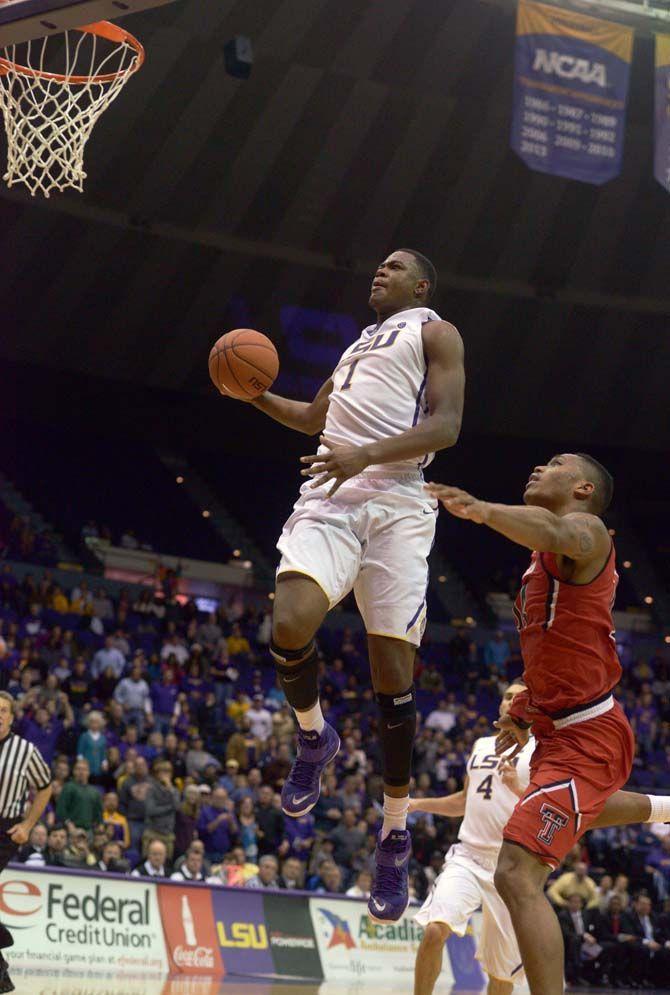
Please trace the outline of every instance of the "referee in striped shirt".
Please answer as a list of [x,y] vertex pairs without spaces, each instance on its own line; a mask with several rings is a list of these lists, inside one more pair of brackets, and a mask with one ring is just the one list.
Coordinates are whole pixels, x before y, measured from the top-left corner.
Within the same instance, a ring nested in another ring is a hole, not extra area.
[[[14,716],[14,700],[9,693],[0,690],[0,871],[4,870],[7,864],[16,854],[20,846],[27,842],[31,831],[40,818],[52,795],[51,773],[39,751],[33,744],[12,732]],[[11,992],[15,987],[9,977],[7,963],[2,954],[3,949],[13,944],[13,939],[7,927],[0,923],[0,993]],[[26,797],[29,789],[36,791],[32,804],[25,812]]]

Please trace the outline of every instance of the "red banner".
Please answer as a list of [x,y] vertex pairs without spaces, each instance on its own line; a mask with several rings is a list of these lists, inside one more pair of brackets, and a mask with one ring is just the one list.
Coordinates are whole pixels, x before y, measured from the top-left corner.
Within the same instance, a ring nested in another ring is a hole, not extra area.
[[186,886],[158,885],[158,896],[168,955],[172,972],[193,975],[223,976],[225,972],[214,922],[211,893],[209,889]]

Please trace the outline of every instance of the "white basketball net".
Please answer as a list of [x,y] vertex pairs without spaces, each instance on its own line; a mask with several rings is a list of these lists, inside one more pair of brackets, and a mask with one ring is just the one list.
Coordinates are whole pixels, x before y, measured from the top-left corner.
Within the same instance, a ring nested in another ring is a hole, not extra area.
[[[86,175],[84,168],[84,151],[97,120],[117,97],[132,74],[143,64],[143,49],[135,39],[111,25],[102,23],[85,29],[69,31],[57,37],[63,44],[62,59],[57,75],[46,60],[53,53],[55,38],[46,38],[0,49],[0,108],[3,113],[8,145],[7,171],[4,176],[7,185],[24,184],[34,196],[38,191],[48,198],[51,192],[73,188],[81,193]],[[98,30],[104,27],[111,30],[104,35]]]

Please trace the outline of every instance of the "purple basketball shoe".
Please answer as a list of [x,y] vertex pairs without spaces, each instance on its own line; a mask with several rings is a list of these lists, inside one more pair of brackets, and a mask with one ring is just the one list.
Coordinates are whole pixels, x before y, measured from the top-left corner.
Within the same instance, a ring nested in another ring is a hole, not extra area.
[[297,757],[281,791],[282,810],[288,816],[297,818],[309,812],[316,804],[320,795],[321,774],[326,766],[335,758],[340,748],[340,739],[334,728],[326,723],[320,736],[316,731],[304,731],[300,729],[298,733],[299,744]]
[[411,853],[411,840],[409,831],[393,829],[382,842],[379,838],[375,854],[376,872],[375,879],[368,904],[368,914],[373,921],[382,924],[398,921],[406,911],[409,902],[408,881],[408,866]]

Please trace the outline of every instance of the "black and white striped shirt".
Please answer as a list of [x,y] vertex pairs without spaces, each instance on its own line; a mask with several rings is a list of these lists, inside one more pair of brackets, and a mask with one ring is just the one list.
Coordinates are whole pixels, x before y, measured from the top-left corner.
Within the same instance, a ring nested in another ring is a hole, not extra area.
[[50,770],[36,746],[16,734],[11,733],[0,741],[0,820],[22,818],[28,788],[39,790],[46,788],[52,781]]

